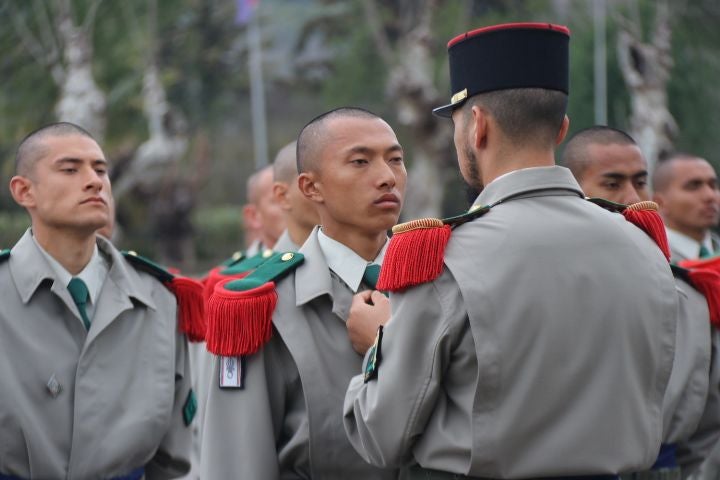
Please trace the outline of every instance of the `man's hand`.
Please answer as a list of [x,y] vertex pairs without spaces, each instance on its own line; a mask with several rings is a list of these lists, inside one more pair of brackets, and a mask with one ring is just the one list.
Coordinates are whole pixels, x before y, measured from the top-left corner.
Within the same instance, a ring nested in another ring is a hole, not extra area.
[[378,327],[385,324],[390,319],[391,311],[389,299],[380,292],[376,290],[372,291],[368,290],[359,293],[354,296],[347,321],[347,326],[349,338],[355,351],[362,355],[364,355],[374,342]]

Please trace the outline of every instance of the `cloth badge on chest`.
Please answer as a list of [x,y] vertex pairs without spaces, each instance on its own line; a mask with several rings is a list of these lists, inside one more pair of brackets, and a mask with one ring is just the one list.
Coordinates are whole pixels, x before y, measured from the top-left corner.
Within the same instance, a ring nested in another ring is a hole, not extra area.
[[220,388],[227,389],[244,389],[245,358],[241,356],[233,356],[231,357],[220,357],[219,382]]

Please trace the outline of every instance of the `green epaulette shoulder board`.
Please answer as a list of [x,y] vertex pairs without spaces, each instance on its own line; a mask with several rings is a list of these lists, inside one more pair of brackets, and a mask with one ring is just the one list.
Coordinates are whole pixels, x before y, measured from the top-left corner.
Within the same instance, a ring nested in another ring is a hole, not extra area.
[[229,282],[225,287],[228,291],[246,291],[263,285],[269,282],[277,282],[294,270],[304,261],[304,256],[297,252],[278,252],[265,259],[247,276],[243,278]]
[[156,263],[138,254],[134,251],[122,251],[123,256],[136,268],[154,276],[163,283],[171,282],[175,276]]
[[10,249],[4,249],[0,250],[0,262],[4,261],[8,259],[9,259],[11,251]]
[[602,198],[596,197],[587,197],[586,200],[612,212],[618,213],[622,213],[628,206],[623,204],[613,202]]
[[207,305],[207,322],[206,347],[211,353],[225,357],[230,357],[250,355],[256,352],[269,340],[272,333],[272,316],[277,302],[276,283],[303,263],[305,256],[296,252],[274,253],[246,277],[228,282],[221,288],[216,289]]
[[228,276],[246,272],[255,269],[277,254],[268,248],[250,257],[243,256],[220,271],[221,274]]
[[225,267],[229,267],[246,258],[246,256],[244,252],[240,251],[235,251],[231,256],[231,257],[222,262],[221,262],[220,266]]
[[675,278],[679,278],[689,284],[695,286],[690,278],[690,271],[687,269],[671,263],[670,265],[672,273]]
[[449,225],[453,228],[481,217],[490,211],[491,207],[487,205],[483,206],[479,205],[475,205],[469,209],[466,213],[459,215],[442,219],[443,224]]

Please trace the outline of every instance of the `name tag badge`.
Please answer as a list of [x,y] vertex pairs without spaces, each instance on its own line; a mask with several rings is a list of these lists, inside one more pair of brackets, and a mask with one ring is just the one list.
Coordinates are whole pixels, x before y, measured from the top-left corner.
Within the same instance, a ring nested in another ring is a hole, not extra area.
[[244,389],[244,357],[220,357],[219,382],[220,388],[227,389]]

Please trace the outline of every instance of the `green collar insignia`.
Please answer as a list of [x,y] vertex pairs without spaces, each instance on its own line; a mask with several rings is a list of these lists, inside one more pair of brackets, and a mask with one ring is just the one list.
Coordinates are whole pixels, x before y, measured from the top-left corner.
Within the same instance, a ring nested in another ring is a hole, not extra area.
[[378,328],[374,344],[369,351],[367,362],[365,366],[363,377],[364,379],[364,383],[367,383],[378,375],[378,369],[382,358],[381,353],[381,345],[383,334],[383,327],[381,324]]
[[10,249],[4,249],[0,250],[0,261],[4,261],[8,259],[9,259],[11,251]]
[[191,389],[189,392],[183,407],[182,413],[183,417],[184,424],[189,427],[197,411],[197,400],[193,390]]
[[170,282],[174,279],[174,275],[173,275],[158,264],[144,257],[139,255],[134,251],[122,251],[122,253],[126,259],[138,269],[154,276],[164,283]]

